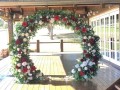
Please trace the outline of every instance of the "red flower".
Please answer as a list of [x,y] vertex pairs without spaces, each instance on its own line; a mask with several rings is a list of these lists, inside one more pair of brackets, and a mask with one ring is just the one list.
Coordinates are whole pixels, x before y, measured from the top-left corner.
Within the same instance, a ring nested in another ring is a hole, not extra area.
[[70,26],[72,24],[69,22],[66,24]]
[[87,53],[87,51],[85,50],[83,50],[83,53]]
[[61,18],[57,15],[55,17],[54,15],[54,20],[57,21]]
[[36,67],[35,66],[31,66],[31,71],[37,70],[36,69]]
[[35,21],[32,19],[28,20],[32,23]]
[[92,37],[89,41],[90,44],[94,44],[95,43],[93,38]]
[[67,20],[67,18],[63,18],[63,21],[66,22]]
[[81,40],[84,42],[86,42],[86,39]]
[[21,58],[21,62],[26,62],[27,60],[27,58],[23,57]]
[[83,60],[85,59],[80,59],[81,62],[85,61]]
[[90,54],[86,54],[86,57],[89,58],[90,56]]
[[18,52],[20,55],[22,52],[21,48]]
[[48,20],[45,15],[44,17],[43,15],[42,20],[44,22],[48,22]]
[[24,67],[22,70],[23,73],[26,73],[28,71],[27,67]]
[[71,16],[71,18],[73,21],[77,21],[77,19],[73,16]]
[[22,25],[23,27],[27,27],[28,25],[28,23],[27,22],[23,22]]
[[17,45],[22,44],[22,39],[17,39],[16,42]]
[[87,29],[83,27],[82,30],[83,33],[86,33],[87,31]]
[[16,64],[16,69],[19,69],[20,67],[19,68]]
[[91,73],[92,72],[96,70],[94,68],[90,68]]
[[85,75],[83,71],[80,71],[80,76],[84,76]]
[[76,28],[75,26],[75,30],[79,30],[81,28],[77,26]]

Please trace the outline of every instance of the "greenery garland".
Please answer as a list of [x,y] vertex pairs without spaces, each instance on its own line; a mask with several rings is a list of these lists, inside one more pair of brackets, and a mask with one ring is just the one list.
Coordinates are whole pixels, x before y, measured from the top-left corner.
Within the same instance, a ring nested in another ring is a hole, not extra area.
[[16,34],[15,34],[13,39],[9,46],[12,56],[12,68],[13,74],[20,83],[37,83],[43,80],[43,73],[39,70],[37,70],[29,55],[29,51],[30,51],[28,47],[30,38],[34,36],[36,33],[38,28],[41,28],[45,26],[50,23],[52,24],[56,24],[65,25],[66,27],[70,27],[77,33],[81,36],[81,40],[83,49],[83,56],[82,58],[78,60],[78,62],[75,66],[75,68],[71,70],[71,73],[76,80],[80,80],[90,78],[92,78],[92,76],[96,75],[98,68],[98,62],[101,57],[101,54],[100,54],[98,45],[99,37],[95,35],[93,30],[89,25],[85,24],[82,18],[77,14],[72,13],[72,12],[60,10],[56,11],[57,10],[41,10],[43,11],[39,11],[33,15],[25,17],[23,23],[16,28]]

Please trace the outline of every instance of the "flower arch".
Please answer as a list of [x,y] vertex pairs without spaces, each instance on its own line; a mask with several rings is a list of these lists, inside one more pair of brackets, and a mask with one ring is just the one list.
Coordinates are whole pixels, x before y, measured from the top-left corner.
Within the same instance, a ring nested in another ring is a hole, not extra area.
[[38,28],[41,28],[45,26],[49,23],[56,24],[64,25],[70,27],[77,33],[81,36],[81,40],[82,44],[81,43],[83,50],[83,56],[82,58],[78,60],[78,62],[75,66],[71,71],[71,73],[76,80],[86,79],[88,78],[92,78],[92,76],[96,75],[98,68],[98,62],[101,57],[101,54],[100,54],[98,45],[99,37],[95,35],[93,30],[89,25],[85,24],[82,18],[80,18],[78,14],[75,14],[71,12],[67,11],[57,10],[59,11],[49,10],[41,10],[43,11],[39,11],[33,15],[25,17],[23,22],[21,26],[20,24],[16,29],[16,33],[12,41],[9,46],[10,46],[10,50],[12,55],[12,68],[13,74],[20,83],[36,83],[40,82],[43,78],[43,74],[39,69],[38,71],[34,65],[34,64],[30,58],[29,53],[29,49],[28,47],[30,38],[34,36]]

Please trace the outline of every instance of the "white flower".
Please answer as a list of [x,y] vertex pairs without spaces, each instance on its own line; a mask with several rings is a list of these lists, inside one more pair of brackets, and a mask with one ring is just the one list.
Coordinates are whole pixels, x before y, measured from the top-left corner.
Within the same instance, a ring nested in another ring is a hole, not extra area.
[[51,18],[50,21],[50,23],[53,23],[54,22],[54,18]]
[[17,51],[21,50],[19,49],[21,48],[17,48]]
[[39,23],[41,25],[44,23],[40,20]]
[[32,73],[28,73],[29,76],[32,76]]
[[24,36],[26,34],[22,33],[21,36]]
[[78,24],[82,23],[80,22],[79,20]]
[[87,39],[87,37],[85,36],[82,38]]
[[27,73],[30,73],[30,70],[27,70]]
[[25,28],[28,29],[28,27]]
[[34,78],[32,77],[28,77],[29,80],[32,80]]
[[75,67],[78,68],[79,68],[79,64],[76,64]]
[[35,22],[36,23],[38,23],[37,19]]
[[28,64],[27,69],[30,69],[30,66]]
[[28,18],[28,16],[25,17]]
[[21,65],[21,63],[18,63],[17,66],[20,67]]
[[26,49],[24,49],[23,52],[26,53]]
[[39,17],[42,18],[42,16]]
[[84,70],[88,70],[87,66],[86,68],[85,66]]
[[76,72],[73,68],[71,72],[72,73],[74,74]]
[[21,69],[18,69],[18,72],[21,72]]
[[81,71],[81,68],[78,68],[78,71]]
[[97,50],[92,50],[93,53],[97,52],[95,51]]
[[43,74],[44,73],[40,73],[39,76],[42,76]]
[[31,30],[29,30],[29,33],[31,33]]
[[23,41],[26,42],[27,40],[27,38],[24,38]]
[[21,56],[22,55],[18,54],[18,58],[21,58]]
[[27,62],[23,62],[22,65],[25,66],[27,65]]
[[91,66],[93,65],[93,62],[90,61],[88,65]]
[[47,20],[49,17],[50,16],[46,16]]
[[87,37],[90,39],[91,37],[92,36]]
[[87,65],[87,62],[85,61],[79,66],[83,67]]
[[24,35],[27,37],[30,35],[27,33]]
[[39,76],[37,73],[36,77],[38,78]]
[[91,46],[90,42],[89,44],[88,42],[88,46]]
[[86,75],[84,75],[84,78],[87,79],[89,77]]
[[61,22],[62,21],[58,21],[59,25]]

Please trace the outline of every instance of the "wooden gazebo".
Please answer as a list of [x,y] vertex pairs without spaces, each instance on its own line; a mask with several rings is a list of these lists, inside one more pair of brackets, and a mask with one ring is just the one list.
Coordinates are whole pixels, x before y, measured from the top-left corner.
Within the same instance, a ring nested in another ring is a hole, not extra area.
[[[0,90],[18,90],[16,89],[23,90],[69,90],[104,90],[107,88],[114,82],[119,78],[120,74],[119,70],[118,70],[114,68],[106,62],[103,63],[105,64],[100,64],[101,70],[100,68],[99,75],[94,78],[91,80],[85,82],[81,81],[80,82],[72,81],[69,80],[69,77],[66,76],[66,72],[64,68],[65,68],[69,69],[71,66],[67,65],[71,63],[74,64],[74,61],[70,60],[74,58],[71,58],[69,55],[67,59],[64,55],[61,58],[60,55],[52,56],[53,55],[49,56],[34,56],[31,58],[35,59],[34,62],[37,67],[43,71],[44,71],[45,75],[47,75],[51,76],[49,81],[46,82],[46,81],[39,84],[21,84],[15,83],[14,78],[15,77],[6,76],[5,79],[1,80],[0,85]],[[13,35],[13,23],[17,21],[20,21],[25,17],[33,14],[39,10],[46,10],[44,9],[52,10],[50,9],[57,10],[69,10],[72,12],[79,14],[79,16],[85,19],[88,24],[89,24],[89,19],[94,16],[105,12],[106,11],[116,8],[119,8],[119,12],[120,10],[120,0],[59,0],[61,1],[55,0],[1,0],[0,3],[0,17],[4,19],[4,20],[8,22],[9,42],[11,42]],[[10,62],[9,58],[6,58],[4,61],[0,62],[0,73],[9,75]],[[120,23],[120,19],[119,17],[119,21]],[[7,62],[4,64],[2,63]],[[120,18],[120,13],[119,16]],[[69,59],[68,61],[66,60]]]
[[3,17],[3,19],[8,21],[9,40],[10,41],[12,36],[13,30],[13,23],[14,21],[18,21],[22,20],[22,18],[28,15],[30,15],[34,13],[39,10],[49,9],[60,10],[69,10],[73,12],[77,13],[81,15],[81,17],[86,18],[86,21],[87,19],[89,24],[89,18],[101,13],[106,12],[104,11],[109,10],[114,8],[119,7],[119,5],[120,1],[118,0],[88,0],[90,1],[86,0],[59,0],[61,1],[55,0],[26,0],[28,1],[24,0],[1,0],[0,3],[0,15],[2,19]]

